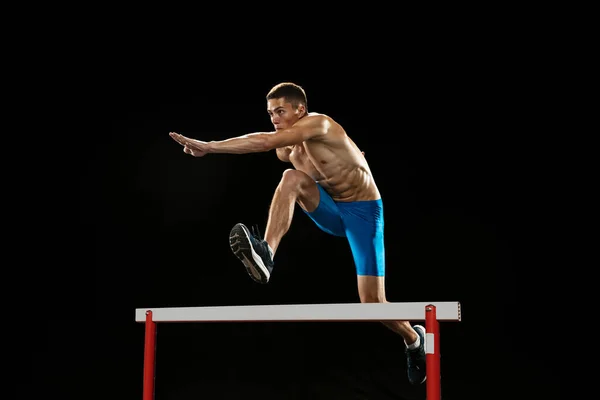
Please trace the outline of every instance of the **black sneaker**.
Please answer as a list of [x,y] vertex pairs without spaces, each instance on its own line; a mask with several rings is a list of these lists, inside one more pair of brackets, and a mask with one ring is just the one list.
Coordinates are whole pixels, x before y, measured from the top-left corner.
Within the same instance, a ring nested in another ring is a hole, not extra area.
[[229,236],[230,246],[234,253],[242,262],[245,266],[248,273],[256,282],[264,284],[268,283],[274,265],[271,252],[266,241],[261,238],[258,227],[251,233],[245,225],[238,223],[232,229]]
[[426,364],[425,341],[425,337],[426,331],[424,327],[419,325],[414,325],[413,328],[416,331],[420,338],[420,346],[417,348],[412,350],[406,349],[409,382],[414,385],[422,384],[426,379]]

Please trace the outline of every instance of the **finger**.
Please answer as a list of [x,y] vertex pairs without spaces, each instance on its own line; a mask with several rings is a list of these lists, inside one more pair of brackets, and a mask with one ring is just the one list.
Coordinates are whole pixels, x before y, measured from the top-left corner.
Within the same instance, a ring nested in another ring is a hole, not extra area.
[[193,140],[183,136],[181,136],[180,139],[182,144],[186,146],[191,149],[194,148],[194,149],[198,149],[198,148],[197,144],[193,142]]
[[184,152],[193,156],[196,156],[197,151],[187,146],[184,147]]
[[197,151],[202,149],[195,143],[190,141],[186,141],[186,146],[191,149],[195,150]]
[[187,141],[186,142],[185,137],[181,135],[174,132],[170,132],[169,135],[176,141],[182,145],[186,145]]
[[178,142],[180,142],[179,135],[177,133],[173,132],[169,132],[169,136],[173,139]]

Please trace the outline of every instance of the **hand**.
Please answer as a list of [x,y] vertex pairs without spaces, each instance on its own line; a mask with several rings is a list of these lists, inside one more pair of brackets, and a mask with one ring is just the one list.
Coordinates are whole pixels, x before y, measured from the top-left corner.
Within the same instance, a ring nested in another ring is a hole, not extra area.
[[183,149],[184,153],[189,154],[195,157],[202,157],[208,153],[208,146],[207,142],[197,140],[188,138],[182,135],[178,134],[174,132],[170,132],[169,136],[184,147]]

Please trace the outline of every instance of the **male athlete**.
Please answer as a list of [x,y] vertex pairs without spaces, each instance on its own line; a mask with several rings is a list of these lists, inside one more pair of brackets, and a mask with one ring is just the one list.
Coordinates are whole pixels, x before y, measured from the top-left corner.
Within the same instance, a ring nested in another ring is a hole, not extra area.
[[[360,302],[387,302],[385,292],[384,214],[381,196],[364,155],[341,126],[329,116],[308,111],[306,94],[303,88],[294,83],[284,82],[274,86],[267,94],[267,111],[275,128],[275,132],[257,132],[219,141],[200,141],[171,132],[169,136],[182,145],[185,153],[197,157],[212,153],[242,154],[275,150],[278,158],[284,162],[290,162],[295,168],[285,170],[271,202],[264,238],[239,222],[232,228],[229,240],[234,254],[241,260],[252,279],[263,284],[268,283],[274,267],[274,259],[279,243],[290,227],[296,203],[323,231],[336,236],[347,237],[355,264]],[[426,380],[425,329],[419,325],[411,326],[409,321],[381,321],[389,328],[403,337],[406,347],[409,382],[413,384],[421,384]]]

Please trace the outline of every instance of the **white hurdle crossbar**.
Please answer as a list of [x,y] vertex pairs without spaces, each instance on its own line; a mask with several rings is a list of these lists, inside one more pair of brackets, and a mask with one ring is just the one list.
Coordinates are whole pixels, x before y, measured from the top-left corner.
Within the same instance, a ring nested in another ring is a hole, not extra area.
[[332,304],[267,305],[157,308],[137,308],[135,314],[136,322],[145,323],[144,369],[143,384],[143,400],[154,400],[154,390],[156,355],[156,323],[223,322],[307,321],[379,321],[394,320],[425,321],[426,335],[426,361],[427,375],[426,388],[428,400],[441,400],[439,328],[439,321],[461,321],[461,311],[460,302],[392,302],[390,303],[354,303]]

